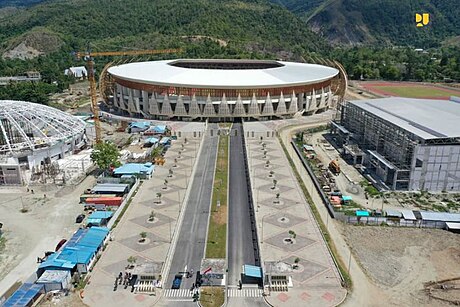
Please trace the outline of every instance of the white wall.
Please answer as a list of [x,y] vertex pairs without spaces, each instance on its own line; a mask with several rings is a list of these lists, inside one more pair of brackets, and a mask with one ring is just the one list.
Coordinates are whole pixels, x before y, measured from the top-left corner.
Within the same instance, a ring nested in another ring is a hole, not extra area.
[[[454,191],[460,191],[460,145],[447,145],[443,146],[439,145],[419,145],[415,147],[411,168],[411,178],[409,184],[409,190],[445,191],[449,192]],[[422,162],[421,167],[417,167],[416,164],[417,159]]]

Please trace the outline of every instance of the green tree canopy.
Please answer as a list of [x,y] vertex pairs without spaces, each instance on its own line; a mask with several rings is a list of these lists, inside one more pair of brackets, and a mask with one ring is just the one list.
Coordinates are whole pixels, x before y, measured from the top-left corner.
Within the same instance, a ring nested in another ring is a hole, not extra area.
[[106,142],[102,142],[95,145],[92,153],[91,154],[91,159],[100,169],[104,170],[108,170],[112,166],[117,167],[121,164],[118,159],[120,155],[119,151],[117,147],[114,143]]

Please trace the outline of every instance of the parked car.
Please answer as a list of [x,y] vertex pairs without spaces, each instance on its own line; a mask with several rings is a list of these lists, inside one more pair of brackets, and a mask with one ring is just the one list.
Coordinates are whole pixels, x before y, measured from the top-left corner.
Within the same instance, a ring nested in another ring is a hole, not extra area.
[[172,289],[179,289],[181,284],[182,279],[182,275],[176,274],[178,275],[175,275],[172,286]]
[[77,216],[76,219],[76,223],[80,223],[84,220],[85,216],[85,214],[81,214]]

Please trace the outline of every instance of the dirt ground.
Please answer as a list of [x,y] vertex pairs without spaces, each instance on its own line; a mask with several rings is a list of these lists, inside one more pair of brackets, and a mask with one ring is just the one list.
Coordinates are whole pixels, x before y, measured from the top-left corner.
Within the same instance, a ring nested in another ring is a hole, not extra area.
[[449,304],[429,298],[424,289],[424,284],[428,282],[460,277],[460,235],[441,230],[404,228],[340,225],[341,231],[346,241],[366,273],[382,292],[381,298],[388,301],[381,305],[402,306],[449,306]]
[[[6,248],[0,252],[0,296],[17,280],[24,280],[34,273],[38,265],[36,261],[38,256],[43,257],[45,251],[53,250],[58,242],[63,238],[68,239],[79,226],[75,221],[76,216],[83,212],[83,208],[79,203],[79,196],[86,188],[91,187],[95,180],[91,175],[85,179],[80,185],[73,188],[66,187],[65,192],[55,187],[48,187],[44,190],[34,187],[34,194],[26,192],[26,188],[0,188],[0,219],[3,224],[4,237],[6,238]],[[26,213],[19,212],[23,208],[27,209]]]

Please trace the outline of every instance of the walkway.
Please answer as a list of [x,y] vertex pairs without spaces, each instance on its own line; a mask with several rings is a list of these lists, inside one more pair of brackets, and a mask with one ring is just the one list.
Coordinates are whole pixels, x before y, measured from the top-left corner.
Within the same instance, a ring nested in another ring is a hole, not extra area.
[[[89,283],[85,289],[84,303],[93,306],[129,306],[134,304],[140,306],[152,306],[160,297],[131,293],[130,288],[126,289],[120,286],[114,292],[114,281],[119,272],[123,272],[127,264],[127,258],[133,256],[137,258],[136,263],[153,262],[159,267],[163,267],[166,257],[170,251],[171,241],[176,230],[177,221],[180,216],[183,201],[200,144],[200,139],[189,138],[182,150],[182,145],[185,141],[180,139],[173,142],[172,146],[165,155],[166,161],[165,166],[156,166],[152,179],[144,181],[112,235],[114,239],[108,246],[94,269]],[[147,233],[146,242],[141,244],[139,240],[141,231]],[[148,221],[152,211],[155,216],[153,221]],[[165,178],[168,182],[165,188]],[[179,150],[183,151],[179,156]],[[173,160],[177,158],[177,164]],[[168,171],[172,169],[172,174]],[[161,275],[161,271],[156,274]]]
[[[247,139],[250,167],[256,205],[256,217],[259,236],[261,243],[261,257],[264,263],[268,261],[281,262],[292,268],[298,257],[298,268],[290,273],[293,280],[294,287],[285,292],[271,292],[267,299],[273,306],[333,306],[342,302],[346,295],[346,291],[341,285],[341,279],[313,216],[281,147],[276,137],[264,137],[262,142],[259,137]],[[252,135],[252,123],[245,123],[244,128],[246,134]],[[260,130],[261,123],[256,123],[256,129]],[[271,132],[265,135],[271,136]]]

